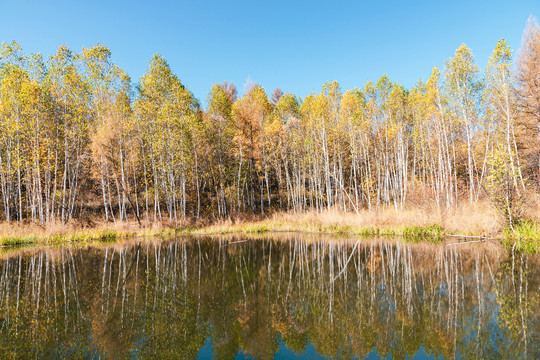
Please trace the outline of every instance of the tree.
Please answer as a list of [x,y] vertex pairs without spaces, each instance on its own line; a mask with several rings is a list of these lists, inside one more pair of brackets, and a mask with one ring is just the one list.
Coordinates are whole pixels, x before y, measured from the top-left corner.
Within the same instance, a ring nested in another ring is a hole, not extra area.
[[277,88],[276,88],[273,93],[272,96],[272,101],[275,105],[283,95],[283,91],[281,89]]
[[233,82],[228,83],[227,81],[223,81],[221,85],[221,88],[224,90],[228,97],[231,104],[235,102],[237,98],[237,91],[236,87]]
[[[511,74],[511,51],[505,40],[499,40],[489,60],[486,72],[486,85],[483,96],[483,101],[488,122],[492,124],[494,133],[493,137],[495,144],[504,144],[504,157],[509,163],[502,168],[508,168],[510,172],[514,187],[513,191],[517,192],[517,195],[525,190],[525,186],[523,178],[521,174],[521,168],[514,129],[517,117],[516,104],[513,89],[513,84]],[[502,151],[501,146],[496,146],[495,151]]]
[[481,83],[477,80],[478,68],[474,61],[473,54],[469,48],[463,44],[455,51],[455,56],[446,62],[446,73],[445,73],[448,96],[450,100],[451,110],[456,117],[464,132],[467,152],[466,169],[468,176],[469,199],[472,203],[476,198],[477,187],[481,184],[477,171],[477,161],[474,149],[476,136],[479,132],[478,123],[478,99],[481,88]]
[[517,61],[516,78],[517,102],[520,113],[519,122],[519,126],[522,130],[520,143],[527,161],[527,166],[531,173],[536,173],[537,180],[540,185],[540,176],[537,175],[540,168],[540,30],[535,19],[531,16],[528,20],[523,36],[522,42]]
[[211,167],[215,168],[217,164],[217,171],[213,171],[218,212],[218,216],[225,216],[229,215],[232,194],[228,194],[228,186],[233,180],[230,175],[234,172],[231,156],[233,149],[234,124],[232,120],[232,105],[234,101],[223,86],[215,84],[211,89],[207,99],[208,105],[206,132]]
[[[154,204],[154,221],[163,217],[160,204],[162,196],[165,201],[168,216],[170,221],[178,222],[179,212],[184,220],[188,209],[187,188],[191,179],[196,184],[199,205],[198,190],[199,183],[197,155],[193,131],[200,125],[199,112],[199,105],[190,91],[183,86],[177,76],[173,74],[164,58],[156,54],[151,60],[149,68],[140,80],[139,95],[135,105],[140,124],[138,131],[144,164],[144,173],[146,193],[146,208],[148,213],[148,199],[149,191],[153,190]],[[152,185],[151,190],[148,183]]]
[[126,198],[130,201],[134,213],[138,220],[138,212],[134,207],[131,200],[131,195],[126,191],[129,187],[126,169],[125,127],[129,124],[130,102],[129,96],[130,86],[130,79],[124,71],[110,61],[111,51],[106,47],[98,44],[94,47],[83,49],[81,57],[83,67],[89,87],[91,99],[90,110],[92,117],[90,132],[90,145],[93,157],[94,172],[99,179],[105,213],[106,221],[110,220],[116,221],[111,193],[111,186],[116,195],[119,221],[127,220],[127,213]]
[[[269,191],[267,171],[267,158],[265,136],[265,131],[266,124],[272,111],[272,106],[268,99],[264,90],[261,86],[255,85],[241,98],[235,102],[232,109],[232,113],[236,129],[235,141],[237,152],[238,166],[238,194],[237,198],[239,210],[242,206],[240,199],[242,196],[244,206],[248,204],[254,212],[258,207],[264,213],[263,180],[266,181],[267,192]],[[245,168],[243,168],[243,157],[246,156],[247,163]],[[262,175],[263,171],[265,175],[263,179]]]

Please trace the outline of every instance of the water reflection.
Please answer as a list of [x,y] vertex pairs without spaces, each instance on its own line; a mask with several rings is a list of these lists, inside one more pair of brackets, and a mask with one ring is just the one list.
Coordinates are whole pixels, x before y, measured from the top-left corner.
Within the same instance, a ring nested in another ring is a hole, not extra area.
[[417,355],[448,358],[485,359],[539,359],[539,283],[538,258],[506,253],[487,247],[446,247],[426,245],[406,245],[389,241],[370,242],[290,235],[249,240],[245,238],[182,238],[165,242],[148,240],[108,245],[23,251],[2,255],[0,262],[0,358],[104,358],[187,359],[212,357],[218,359],[249,358],[268,359],[316,353],[326,358],[381,358],[403,359]]

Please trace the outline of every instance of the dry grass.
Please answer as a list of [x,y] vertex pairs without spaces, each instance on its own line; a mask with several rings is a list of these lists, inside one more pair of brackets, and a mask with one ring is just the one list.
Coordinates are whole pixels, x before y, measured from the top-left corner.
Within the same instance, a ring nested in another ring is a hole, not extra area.
[[496,236],[501,233],[503,226],[496,211],[492,205],[487,202],[469,203],[468,202],[441,214],[441,223],[447,234],[458,234],[484,236]]
[[[415,239],[425,239],[435,242],[441,242],[446,234],[457,235],[492,237],[520,240],[527,238],[528,234],[533,234],[539,221],[533,216],[529,216],[535,228],[530,226],[528,232],[523,231],[519,234],[508,232],[499,220],[496,211],[488,202],[481,201],[477,203],[464,202],[458,207],[447,210],[442,210],[435,206],[424,205],[398,210],[391,208],[372,212],[364,210],[359,213],[334,211],[298,213],[286,212],[276,213],[266,218],[252,219],[220,220],[210,225],[207,220],[198,222],[191,226],[176,226],[166,223],[154,223],[141,226],[134,222],[117,224],[106,223],[84,228],[74,224],[60,224],[44,228],[34,225],[14,225],[0,224],[0,245],[6,245],[32,243],[55,243],[71,241],[89,241],[101,239],[180,234],[227,234],[234,233],[253,234],[271,232],[293,232],[362,235],[379,235],[402,236]],[[538,215],[535,211],[540,208],[540,202],[537,198],[528,205],[528,213]]]
[[529,195],[529,197],[526,203],[524,215],[525,218],[532,220],[538,223],[540,223],[540,193],[534,192]]
[[502,229],[494,209],[488,203],[478,203],[476,204],[465,204],[451,210],[444,211],[434,207],[428,207],[398,210],[391,208],[379,211],[369,211],[365,210],[358,213],[345,213],[337,211],[326,211],[321,213],[311,212],[298,214],[292,213],[277,213],[266,219],[255,221],[236,221],[226,220],[192,231],[196,233],[263,232],[268,231],[293,231],[364,234],[413,235],[430,235],[457,234],[483,236],[494,236],[501,233]]

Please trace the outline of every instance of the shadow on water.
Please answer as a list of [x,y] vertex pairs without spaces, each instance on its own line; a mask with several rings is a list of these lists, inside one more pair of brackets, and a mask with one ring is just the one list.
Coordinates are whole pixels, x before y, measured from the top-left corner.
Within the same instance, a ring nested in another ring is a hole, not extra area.
[[37,249],[22,249],[0,255],[0,358],[46,358],[245,359],[404,358],[539,359],[539,258],[509,253],[488,246],[448,247],[426,244],[407,244],[386,240],[377,241],[339,240],[321,236],[282,234],[251,239],[244,237],[180,238],[163,241],[148,240],[123,243]]

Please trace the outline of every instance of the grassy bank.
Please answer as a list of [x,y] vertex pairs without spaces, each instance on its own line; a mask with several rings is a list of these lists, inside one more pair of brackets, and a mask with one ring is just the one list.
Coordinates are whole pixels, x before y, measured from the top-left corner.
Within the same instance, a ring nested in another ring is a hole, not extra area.
[[374,212],[363,211],[359,213],[344,213],[336,211],[327,211],[319,214],[312,212],[299,214],[289,213],[279,213],[263,218],[234,220],[228,219],[213,223],[195,222],[176,227],[166,223],[150,224],[142,227],[135,223],[111,224],[104,224],[86,228],[79,227],[75,224],[61,225],[45,228],[27,225],[0,225],[0,245],[9,245],[39,243],[55,243],[99,240],[140,236],[148,236],[186,234],[202,235],[240,233],[248,234],[272,232],[295,232],[357,235],[398,236],[407,241],[423,240],[433,242],[441,242],[448,237],[452,243],[458,236],[500,240],[507,247],[530,253],[540,253],[540,227],[538,219],[523,221],[512,228],[506,228],[501,225],[495,212],[487,203],[477,203],[464,205],[448,211],[430,208],[420,208],[400,210],[390,209]]
[[125,223],[117,225],[109,224],[111,225],[104,224],[94,227],[90,227],[82,228],[76,225],[57,225],[46,228],[28,225],[10,225],[4,224],[0,225],[0,246],[20,245],[38,243],[63,243],[79,241],[91,241],[113,239],[143,236],[174,235],[183,230],[161,225],[154,225],[146,227],[142,227],[135,223]]
[[487,204],[475,204],[461,207],[452,211],[440,212],[420,209],[397,211],[392,209],[379,212],[363,212],[359,214],[332,212],[325,212],[321,214],[309,213],[300,214],[280,213],[265,219],[235,222],[230,220],[219,222],[213,225],[190,229],[186,232],[197,234],[257,233],[274,232],[295,232],[358,235],[396,236],[401,237],[406,241],[418,241],[441,242],[446,239],[450,242],[462,241],[467,238],[472,241],[486,239],[498,241],[506,247],[529,253],[540,253],[540,223],[536,220],[528,220],[520,223],[511,228],[504,227],[497,220],[497,214]]

